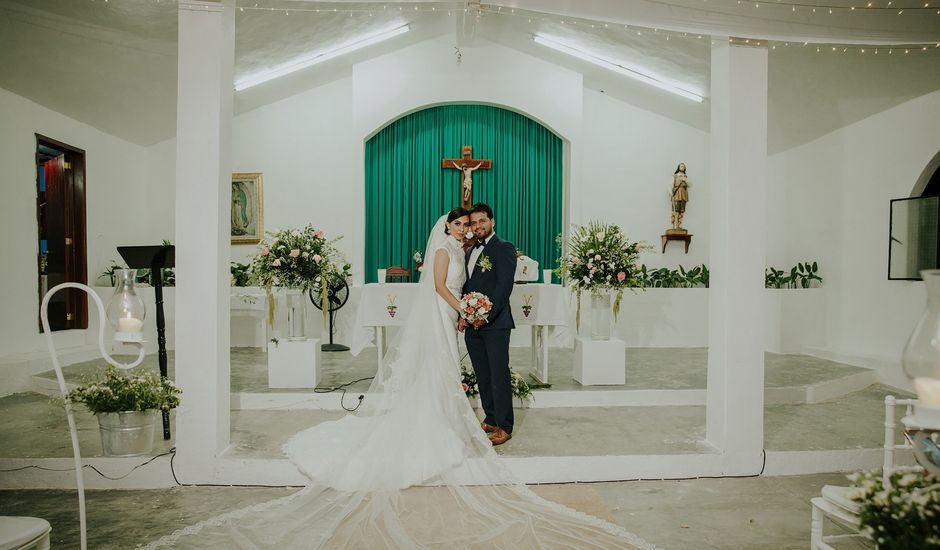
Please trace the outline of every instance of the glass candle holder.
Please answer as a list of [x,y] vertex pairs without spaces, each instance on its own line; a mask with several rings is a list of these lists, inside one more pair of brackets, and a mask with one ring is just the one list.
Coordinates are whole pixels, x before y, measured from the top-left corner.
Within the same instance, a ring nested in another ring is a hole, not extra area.
[[107,308],[106,315],[116,334],[116,339],[126,341],[142,341],[143,326],[146,310],[143,301],[137,294],[135,288],[136,269],[123,269],[116,272],[116,284],[114,293]]

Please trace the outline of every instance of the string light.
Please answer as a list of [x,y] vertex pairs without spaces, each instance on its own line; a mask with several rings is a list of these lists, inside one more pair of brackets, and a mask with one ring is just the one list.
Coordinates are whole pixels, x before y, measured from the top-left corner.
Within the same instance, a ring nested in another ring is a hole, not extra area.
[[[491,4],[472,10],[479,20],[484,15],[507,17],[524,17],[529,25],[538,21],[576,27],[614,29],[621,28],[605,21],[554,17],[535,11],[511,8],[502,11],[502,6]],[[800,2],[787,2],[783,0],[775,0],[768,9],[773,10],[774,5],[795,12],[800,8],[805,8],[814,13],[819,9],[825,9],[830,16],[840,9],[843,13],[856,12],[881,12],[893,9],[897,15],[902,16],[908,11],[931,10],[940,16],[940,9],[931,6],[929,1],[924,2],[924,7],[893,7],[893,0],[888,0],[884,7],[875,6],[874,0],[861,0],[865,3],[854,6],[816,5]],[[290,8],[259,7],[257,2],[237,6],[240,13],[252,11],[259,13],[282,13],[289,17],[290,11],[297,12],[346,14],[350,19],[356,13],[367,13],[372,18],[377,7],[353,7],[346,9],[299,8],[295,6]],[[622,31],[635,32],[638,37],[644,36],[644,31],[653,36],[649,40],[654,40],[658,37],[670,42],[674,39],[703,39],[701,34],[691,36],[686,32],[671,33],[667,30],[623,24]],[[445,9],[449,17],[462,8],[464,14],[471,11],[466,4],[454,2],[405,3],[413,7],[410,11],[441,14]],[[753,39],[728,39],[730,43],[750,46],[767,47],[774,51],[790,48],[790,42],[772,42]],[[868,53],[866,48],[859,46],[846,46],[839,44],[813,43],[819,53],[826,46],[833,52],[847,53],[851,50],[864,54]],[[906,54],[940,50],[940,43],[897,45],[903,48]],[[753,8],[759,10],[761,2],[753,1]],[[388,12],[388,4],[383,4],[382,9]],[[397,10],[403,13],[403,6],[399,5]],[[809,42],[803,41],[802,45],[808,48]],[[893,56],[893,48],[889,48],[888,54]],[[739,0],[739,4],[744,5],[743,0]],[[443,8],[438,12],[437,7]]]

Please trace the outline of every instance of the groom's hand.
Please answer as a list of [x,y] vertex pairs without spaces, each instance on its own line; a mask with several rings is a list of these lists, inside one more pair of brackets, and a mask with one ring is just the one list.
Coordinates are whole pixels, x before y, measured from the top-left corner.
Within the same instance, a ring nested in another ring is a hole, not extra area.
[[457,326],[458,333],[459,332],[463,332],[466,327],[467,327],[467,320],[461,317],[458,321]]

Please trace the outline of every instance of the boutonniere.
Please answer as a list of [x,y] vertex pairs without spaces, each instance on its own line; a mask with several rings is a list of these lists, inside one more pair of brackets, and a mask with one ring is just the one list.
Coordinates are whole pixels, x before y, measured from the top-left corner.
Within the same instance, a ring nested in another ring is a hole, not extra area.
[[487,272],[493,268],[492,260],[486,255],[481,255],[478,260],[477,264],[483,272]]

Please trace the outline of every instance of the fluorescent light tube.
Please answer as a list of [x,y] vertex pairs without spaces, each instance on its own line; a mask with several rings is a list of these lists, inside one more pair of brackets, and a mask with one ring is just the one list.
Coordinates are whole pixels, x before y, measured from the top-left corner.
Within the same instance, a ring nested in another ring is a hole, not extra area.
[[409,31],[409,25],[403,25],[394,28],[360,38],[330,50],[302,56],[274,67],[244,77],[235,82],[235,91],[240,91],[257,85],[292,73],[322,62],[389,39]]
[[544,36],[534,34],[533,41],[541,45],[580,59],[601,67],[635,79],[645,83],[697,102],[702,102],[704,98],[699,94],[687,90],[674,84],[669,83],[652,76],[643,73],[633,68],[627,67],[616,61],[612,61]]

